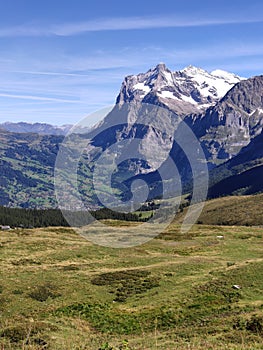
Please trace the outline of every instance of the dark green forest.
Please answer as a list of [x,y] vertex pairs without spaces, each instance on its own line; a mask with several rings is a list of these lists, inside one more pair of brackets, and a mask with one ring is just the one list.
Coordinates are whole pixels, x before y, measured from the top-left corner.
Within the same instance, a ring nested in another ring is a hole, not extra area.
[[[11,208],[0,206],[0,225],[8,225],[11,227],[19,227],[30,228],[37,227],[60,226],[69,226],[68,222],[67,222],[62,213],[59,209],[31,209],[15,208]],[[122,213],[116,212],[106,208],[103,208],[98,210],[90,212],[94,218],[98,220],[109,219],[129,221],[145,221],[148,219],[143,218],[139,215],[132,213]],[[68,212],[68,215],[72,216],[72,218],[75,222],[79,222],[83,225],[88,224],[90,220],[85,211],[80,211],[78,212]]]

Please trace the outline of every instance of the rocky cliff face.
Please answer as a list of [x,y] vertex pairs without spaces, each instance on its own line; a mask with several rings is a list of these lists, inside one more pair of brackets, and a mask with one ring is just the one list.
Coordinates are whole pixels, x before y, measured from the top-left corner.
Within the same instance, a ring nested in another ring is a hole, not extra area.
[[172,72],[162,63],[146,72],[137,75],[127,76],[122,84],[121,90],[116,102],[121,104],[133,101],[163,105],[169,108],[179,115],[184,116],[191,113],[197,113],[205,109],[214,104],[225,95],[227,91],[237,83],[243,79],[233,74],[219,70],[214,71],[210,73],[200,68],[190,66],[180,71]]
[[259,135],[254,137],[249,144],[240,151],[239,154],[220,166],[212,170],[210,174],[210,184],[209,197],[213,197],[237,194],[244,195],[253,194],[258,192],[262,192],[263,188],[262,178],[263,174],[263,150],[262,146],[263,142],[263,130]]
[[[210,169],[216,169],[220,165],[236,157],[249,144],[254,153],[259,141],[253,149],[253,139],[262,132],[263,118],[263,76],[254,77],[246,80],[233,74],[218,70],[209,73],[199,68],[191,66],[177,72],[171,72],[163,63],[143,74],[125,77],[116,105],[120,110],[129,103],[133,104],[133,108],[126,110],[127,122],[139,122],[138,116],[145,117],[141,111],[142,103],[148,103],[156,106],[160,106],[172,112],[171,115],[161,116],[156,115],[149,123],[149,127],[142,132],[136,134],[141,140],[142,147],[137,146],[144,154],[152,154],[154,159],[158,159],[153,166],[139,164],[133,168],[135,176],[146,176],[148,184],[157,181],[154,171],[161,166],[164,173],[168,171],[169,165],[162,156],[166,153],[170,155],[177,165],[182,177],[187,181],[191,178],[191,171],[189,163],[176,143],[172,144],[164,140],[162,132],[156,132],[157,128],[151,126],[157,123],[159,130],[174,132],[177,125],[176,121],[177,116],[183,119],[191,128],[201,143]],[[238,168],[234,168],[230,171],[223,167],[219,167],[212,179],[214,182],[237,173],[243,166],[239,164]],[[164,154],[158,154],[153,146],[158,144],[163,146]],[[104,124],[114,117],[111,113],[105,119]],[[127,134],[121,132],[117,135],[121,138],[127,138]],[[253,158],[251,151],[245,155]],[[147,118],[141,120],[147,122]],[[129,137],[133,138],[131,132]]]
[[[210,73],[191,66],[177,72],[171,72],[163,63],[158,66],[142,74],[126,77],[123,83],[114,108],[100,123],[87,134],[85,128],[77,129],[72,137],[72,145],[85,144],[83,155],[83,163],[87,162],[87,166],[80,166],[79,173],[85,198],[91,197],[93,169],[101,155],[108,152],[112,154],[112,163],[108,158],[108,168],[115,166],[114,159],[120,158],[118,169],[114,169],[113,181],[122,185],[116,185],[118,191],[129,192],[130,179],[146,179],[151,188],[153,197],[162,193],[162,183],[157,173],[160,168],[168,183],[171,164],[167,158],[172,158],[177,167],[186,188],[186,192],[190,192],[187,181],[191,178],[191,165],[187,156],[172,138],[179,122],[183,119],[191,128],[201,143],[211,170],[211,196],[233,193],[241,187],[245,190],[241,193],[252,193],[263,189],[262,181],[257,181],[257,187],[251,185],[262,171],[263,157],[262,151],[263,119],[263,75],[245,80],[232,74],[218,70]],[[55,205],[52,181],[53,168],[59,144],[62,142],[63,136],[39,136],[35,134],[18,134],[0,131],[0,149],[3,174],[0,186],[1,204],[14,206],[18,205],[22,206],[41,207]],[[106,187],[104,173],[100,173],[99,181],[102,192],[107,192],[111,186]],[[246,185],[248,176],[251,184]],[[74,148],[70,156],[74,158]],[[195,148],[190,143],[189,147]],[[20,131],[23,125],[19,125]],[[109,148],[116,144],[115,148]]]
[[[133,167],[135,174],[146,173],[157,169],[167,157],[172,147],[171,137],[179,122],[187,116],[192,115],[196,116],[203,115],[204,111],[208,108],[215,105],[235,84],[244,79],[233,74],[218,70],[209,73],[203,69],[190,66],[180,71],[173,72],[166,67],[162,62],[154,68],[146,72],[137,75],[127,76],[124,80],[114,108],[100,124],[96,131],[97,135],[102,130],[110,128],[111,131],[103,134],[104,136],[91,144],[89,149],[92,155],[92,147],[99,147],[104,150],[106,144],[115,142],[114,140],[128,139],[132,140],[135,136],[142,141],[137,143],[138,153],[140,156],[146,155],[151,164],[145,167],[141,166],[141,162],[138,166]],[[125,124],[147,124],[145,128],[135,127],[136,130],[131,131]],[[189,118],[189,124],[193,124],[196,120],[200,124],[201,117]],[[147,105],[162,107],[155,114],[154,107],[149,107],[147,111]],[[201,136],[202,125],[195,127]],[[214,153],[210,150],[210,143],[206,154]],[[118,127],[112,126],[119,123]]]
[[250,143],[253,138],[261,133],[263,125],[263,76],[259,76],[242,81],[237,84],[214,106],[207,109],[205,113],[197,115],[192,115],[187,117],[187,121],[201,142],[209,162],[215,165],[219,164],[230,159],[237,154],[244,147]]

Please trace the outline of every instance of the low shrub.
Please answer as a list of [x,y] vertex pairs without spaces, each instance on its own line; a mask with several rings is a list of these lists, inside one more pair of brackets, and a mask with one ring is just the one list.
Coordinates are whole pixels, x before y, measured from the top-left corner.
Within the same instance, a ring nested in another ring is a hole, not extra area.
[[46,301],[48,298],[52,298],[53,299],[61,295],[56,291],[54,286],[48,283],[45,284],[41,285],[40,285],[34,288],[28,295],[28,296],[37,301],[42,302]]

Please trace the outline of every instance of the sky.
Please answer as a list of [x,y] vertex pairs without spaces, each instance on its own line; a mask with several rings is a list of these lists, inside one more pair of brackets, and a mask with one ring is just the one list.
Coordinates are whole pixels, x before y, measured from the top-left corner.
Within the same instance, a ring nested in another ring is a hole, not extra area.
[[[0,2],[0,123],[8,121],[15,122],[21,121],[50,123],[58,125],[75,123],[106,106],[114,104],[125,76],[145,72],[163,61],[170,70],[182,69],[190,64],[211,71],[215,69],[223,69],[245,77],[263,74],[263,0],[181,1],[174,0],[152,1],[135,0],[131,1],[115,0],[108,1],[70,0],[10,0]],[[90,116],[90,125],[96,122],[95,117]]]

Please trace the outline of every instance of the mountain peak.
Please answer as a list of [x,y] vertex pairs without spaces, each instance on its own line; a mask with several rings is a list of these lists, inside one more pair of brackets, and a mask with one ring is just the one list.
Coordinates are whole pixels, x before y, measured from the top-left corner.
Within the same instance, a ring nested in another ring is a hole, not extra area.
[[170,71],[162,61],[156,66],[145,73],[141,73],[137,75],[133,75],[126,77],[122,85],[121,91],[117,99],[117,103],[128,102],[133,100],[147,103],[151,103],[157,99],[180,115],[196,113],[213,105],[218,101],[237,83],[243,79],[231,73],[219,70],[216,70],[211,73],[201,68],[190,65],[182,70],[178,71]]
[[163,71],[168,70],[165,64],[166,63],[161,62],[152,70]]
[[188,75],[192,75],[201,74],[199,73],[204,74],[209,74],[206,70],[202,69],[202,68],[191,65],[190,65],[186,67],[182,70],[180,71]]
[[242,80],[246,80],[246,78],[242,77],[239,76],[233,73],[225,71],[226,70],[217,69],[215,70],[213,70],[210,74],[218,78],[222,78],[229,81],[238,80],[238,81]]

